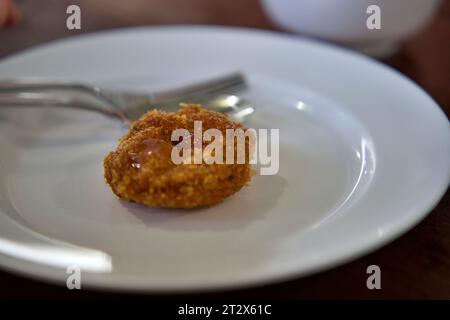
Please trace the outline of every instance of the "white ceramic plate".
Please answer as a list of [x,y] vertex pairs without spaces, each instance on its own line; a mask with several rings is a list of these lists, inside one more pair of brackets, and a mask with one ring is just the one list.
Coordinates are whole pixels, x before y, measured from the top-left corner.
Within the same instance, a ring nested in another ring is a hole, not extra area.
[[82,285],[123,289],[177,291],[245,286],[273,282],[305,275],[337,265],[373,250],[407,231],[429,212],[446,190],[450,175],[450,134],[448,120],[432,99],[416,85],[398,73],[361,55],[323,44],[273,33],[238,29],[194,27],[128,29],[88,35],[51,43],[9,58],[0,63],[0,77],[31,76],[66,78],[87,81],[108,87],[153,90],[241,69],[248,77],[252,89],[245,95],[254,101],[257,111],[248,123],[249,128],[280,128],[280,170],[277,176],[255,176],[251,185],[219,205],[206,209],[191,211],[151,209],[119,201],[104,182],[102,160],[125,130],[119,123],[90,112],[58,109],[21,109],[5,108],[0,111],[0,266],[17,272],[64,283],[68,264],[81,267]]

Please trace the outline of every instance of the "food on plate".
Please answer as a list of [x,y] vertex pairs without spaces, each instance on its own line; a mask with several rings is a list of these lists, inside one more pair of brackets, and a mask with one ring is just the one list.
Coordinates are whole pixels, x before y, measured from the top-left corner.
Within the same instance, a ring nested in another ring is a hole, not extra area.
[[[241,132],[248,132],[240,123],[235,123],[223,114],[207,110],[196,104],[183,104],[177,112],[149,111],[133,124],[128,133],[120,139],[117,149],[109,153],[104,160],[105,178],[115,194],[120,198],[130,201],[144,204],[151,207],[188,208],[213,205],[219,203],[249,183],[252,173],[250,162],[252,145],[252,139],[245,138],[245,158],[242,162],[237,161],[218,163],[204,163],[208,156],[203,155],[201,163],[191,161],[195,156],[195,152],[200,148],[204,151],[207,146],[216,139],[206,139],[196,136],[198,130],[198,124],[201,123],[201,135],[209,129],[217,129],[222,135],[223,154],[226,154],[226,140],[230,141],[230,146],[236,151],[238,144],[238,139],[229,139],[227,135],[227,129],[241,129]],[[192,151],[185,155],[181,164],[173,160],[173,154],[178,154],[180,150],[175,148],[179,147],[184,138],[192,144]],[[186,134],[173,142],[173,131],[185,129]],[[234,152],[233,160],[237,159],[238,152]],[[216,155],[214,150],[209,156]]]

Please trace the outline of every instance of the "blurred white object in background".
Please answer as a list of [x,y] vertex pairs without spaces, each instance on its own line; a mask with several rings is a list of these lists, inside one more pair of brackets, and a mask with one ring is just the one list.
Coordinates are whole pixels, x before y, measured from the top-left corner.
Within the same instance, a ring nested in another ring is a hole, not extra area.
[[[262,0],[263,7],[267,14],[277,26],[286,30],[321,39],[338,43],[377,57],[386,56],[396,51],[401,42],[425,26],[432,17],[438,7],[440,0]],[[378,5],[381,10],[381,28],[372,30],[367,27],[366,22],[371,14],[367,13],[367,8],[371,5]]]

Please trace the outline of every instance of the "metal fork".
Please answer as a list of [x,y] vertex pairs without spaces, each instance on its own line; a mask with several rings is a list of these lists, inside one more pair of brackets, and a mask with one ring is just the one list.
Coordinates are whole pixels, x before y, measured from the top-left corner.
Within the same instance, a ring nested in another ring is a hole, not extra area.
[[0,106],[61,106],[87,110],[98,112],[111,117],[117,118],[126,123],[131,123],[139,118],[149,110],[155,108],[167,111],[177,110],[180,102],[200,103],[206,108],[228,114],[234,121],[242,121],[255,111],[250,103],[235,94],[245,90],[247,87],[244,76],[238,72],[228,75],[187,86],[170,90],[151,93],[135,93],[114,91],[79,82],[52,80],[24,79],[16,79],[4,81],[0,81]]

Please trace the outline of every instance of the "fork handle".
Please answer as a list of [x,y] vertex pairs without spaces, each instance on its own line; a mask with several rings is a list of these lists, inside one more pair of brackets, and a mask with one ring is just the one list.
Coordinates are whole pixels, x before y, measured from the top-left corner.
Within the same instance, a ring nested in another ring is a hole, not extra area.
[[34,91],[47,90],[73,90],[89,92],[89,93],[96,94],[100,91],[99,87],[87,85],[78,82],[72,81],[68,81],[60,80],[56,81],[39,79],[15,79],[13,80],[6,80],[0,81],[0,93],[22,91],[30,90]]
[[111,117],[118,118],[123,121],[127,122],[127,119],[119,112],[114,110],[114,108],[107,108],[98,104],[92,103],[88,103],[74,95],[64,95],[51,93],[33,92],[23,92],[19,93],[0,93],[0,107],[22,106],[29,107],[51,107],[60,106],[91,111],[97,112]]

